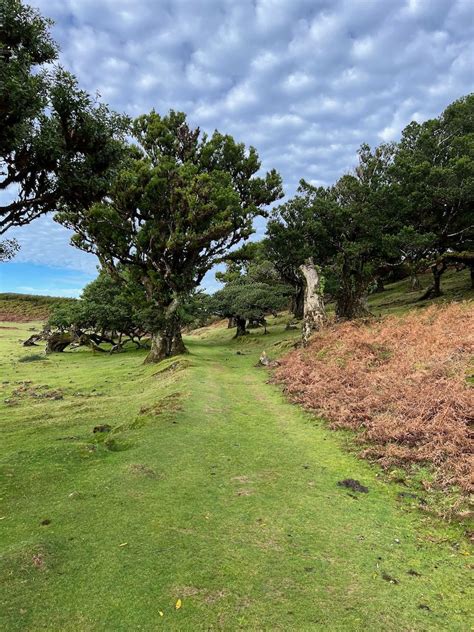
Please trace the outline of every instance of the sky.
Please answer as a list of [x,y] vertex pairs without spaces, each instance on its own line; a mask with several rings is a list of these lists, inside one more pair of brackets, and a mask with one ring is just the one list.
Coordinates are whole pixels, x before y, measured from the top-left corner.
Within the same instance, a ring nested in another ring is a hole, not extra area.
[[[155,108],[160,114],[172,109],[185,111],[191,123],[211,133],[215,128],[257,148],[264,169],[276,168],[282,175],[286,194],[292,196],[301,178],[326,186],[355,165],[357,148],[365,141],[372,145],[399,138],[400,132],[411,120],[422,121],[436,116],[452,101],[474,90],[474,0],[29,0],[44,15],[54,18],[53,36],[61,47],[60,63],[77,76],[82,87],[101,96],[113,109],[135,116]],[[70,233],[46,216],[5,236],[16,237],[22,248],[15,261],[0,265],[0,291],[78,296],[84,285],[96,276],[97,259],[69,246]],[[217,284],[211,271],[205,279],[205,287],[212,291]],[[257,237],[264,234],[264,222],[257,222]]]

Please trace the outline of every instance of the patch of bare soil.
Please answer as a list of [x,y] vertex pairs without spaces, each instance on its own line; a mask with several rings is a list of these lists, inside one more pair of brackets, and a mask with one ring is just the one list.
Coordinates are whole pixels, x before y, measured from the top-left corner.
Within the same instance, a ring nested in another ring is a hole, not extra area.
[[31,381],[25,381],[23,382],[17,382],[18,386],[12,391],[11,397],[4,400],[5,404],[13,405],[19,402],[19,400],[28,398],[39,399],[62,400],[64,396],[62,389],[52,389],[47,385],[40,385],[34,386]]
[[129,473],[135,476],[141,477],[152,478],[157,478],[158,476],[154,469],[144,464],[136,463],[134,464],[129,464],[128,469]]
[[344,479],[336,484],[341,487],[344,487],[353,491],[361,493],[368,493],[368,488],[362,485],[358,480],[352,479]]

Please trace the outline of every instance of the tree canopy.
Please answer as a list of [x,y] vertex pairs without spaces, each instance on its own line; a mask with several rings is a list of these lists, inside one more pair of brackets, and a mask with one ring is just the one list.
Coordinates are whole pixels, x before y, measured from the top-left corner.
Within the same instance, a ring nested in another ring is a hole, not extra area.
[[439,117],[420,123],[412,122],[403,130],[401,140],[398,144],[392,169],[393,186],[398,186],[402,228],[394,239],[403,259],[411,266],[414,275],[424,265],[432,263],[435,283],[431,291],[435,295],[441,294],[440,279],[444,266],[438,267],[436,260],[445,253],[474,250],[474,95],[470,94],[452,103]]
[[56,61],[58,50],[50,34],[51,21],[42,17],[37,10],[25,5],[19,0],[0,0],[0,191],[12,192],[13,201],[0,203],[0,235],[11,227],[25,225],[45,212],[66,208],[73,212],[80,208],[88,207],[107,193],[111,174],[122,153],[122,141],[128,122],[125,117],[119,116],[81,90],[73,76],[59,67],[50,65]]
[[264,260],[254,260],[241,272],[236,276],[229,277],[224,287],[209,298],[209,309],[215,314],[225,318],[229,318],[237,329],[236,337],[247,334],[247,322],[266,325],[265,316],[287,308],[292,291],[290,286],[282,281],[271,262]]
[[256,150],[235,142],[231,136],[215,132],[210,137],[189,126],[185,114],[172,111],[164,117],[153,111],[136,119],[132,125],[133,145],[110,189],[107,199],[88,208],[66,210],[58,215],[58,220],[75,231],[74,244],[84,250],[96,254],[104,266],[118,273],[117,262],[145,290],[148,300],[156,309],[157,319],[149,362],[185,350],[181,340],[179,308],[188,295],[198,286],[207,271],[224,257],[230,248],[253,233],[252,221],[255,216],[265,214],[267,205],[282,196],[281,178],[274,170],[261,177],[257,176],[260,164]]
[[373,150],[365,144],[359,152],[359,164],[353,173],[345,175],[332,187],[315,187],[302,179],[296,197],[275,210],[268,227],[269,249],[276,260],[281,252],[281,266],[291,275],[297,276],[301,265],[310,257],[325,270],[330,271],[338,278],[338,286],[336,292],[336,314],[342,318],[352,318],[366,313],[363,298],[377,265],[388,256],[389,245],[386,240],[386,235],[392,233],[398,225],[394,211],[396,200],[395,192],[390,187],[388,168],[393,156],[393,148],[389,145],[383,145]]

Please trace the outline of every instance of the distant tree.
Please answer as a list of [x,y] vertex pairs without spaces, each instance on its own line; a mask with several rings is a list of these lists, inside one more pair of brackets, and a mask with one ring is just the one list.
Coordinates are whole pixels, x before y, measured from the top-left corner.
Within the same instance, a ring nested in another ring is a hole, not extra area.
[[433,275],[433,285],[425,294],[425,298],[441,295],[441,277],[447,266],[445,254],[474,250],[474,93],[452,103],[438,118],[429,120],[421,124],[412,121],[404,130],[396,152],[392,171],[394,180],[400,191],[401,208],[403,212],[403,226],[396,238],[404,261],[411,268],[414,285],[419,270],[431,263]]
[[332,187],[316,187],[302,180],[296,197],[276,209],[268,227],[269,247],[273,250],[275,259],[281,252],[281,260],[296,273],[301,271],[303,264],[307,270],[310,260],[338,281],[335,290],[336,316],[349,319],[366,315],[368,311],[365,300],[369,285],[374,279],[381,263],[391,256],[391,245],[386,237],[398,229],[397,192],[391,185],[389,172],[394,150],[392,145],[383,145],[373,150],[364,144],[359,151],[359,162],[353,174],[346,174]]
[[122,152],[122,137],[127,126],[127,120],[113,113],[104,105],[98,104],[85,92],[79,89],[74,77],[60,68],[52,68],[51,63],[57,60],[57,47],[49,33],[52,22],[42,17],[37,10],[25,5],[19,0],[0,0],[0,192],[12,192],[13,201],[7,202],[4,194],[0,206],[0,235],[11,227],[24,225],[44,213],[66,207],[71,210],[90,206],[107,192],[110,175]]
[[119,351],[127,341],[132,341],[140,348],[142,339],[146,333],[148,313],[146,300],[142,289],[124,281],[120,284],[108,274],[106,270],[102,270],[97,278],[86,286],[83,291],[80,299],[65,305],[59,305],[52,313],[47,324],[49,328],[57,329],[61,332],[70,331],[72,336],[70,341],[87,340],[92,340],[95,345],[103,343],[110,343]]
[[[284,280],[292,285],[294,289],[292,300],[291,310],[295,318],[302,319],[304,315],[305,280],[300,268],[308,258],[317,256],[319,262],[327,256],[324,244],[314,242],[319,232],[314,225],[315,217],[306,197],[298,195],[275,209],[267,225],[267,237],[264,242],[268,256]],[[298,192],[303,194],[302,183]]]
[[257,177],[260,166],[256,150],[251,147],[248,151],[231,137],[216,132],[210,137],[189,126],[183,113],[172,112],[163,117],[153,111],[134,121],[132,132],[135,144],[114,183],[106,200],[87,209],[62,212],[58,216],[58,220],[75,231],[74,244],[84,250],[96,254],[104,266],[120,276],[119,263],[133,281],[143,288],[156,316],[152,332],[152,349],[146,361],[153,362],[186,351],[181,336],[181,307],[193,290],[198,287],[206,272],[224,257],[230,248],[253,233],[252,221],[255,216],[265,214],[265,207],[282,196],[281,178],[274,170],[263,177]]
[[209,300],[210,308],[213,313],[222,317],[231,319],[236,329],[236,338],[245,335],[249,324],[260,324],[266,326],[265,316],[269,314],[275,315],[279,311],[286,308],[291,294],[291,286],[282,282],[278,277],[274,275],[274,270],[269,262],[256,263],[245,273],[229,281],[223,288],[212,295]]
[[198,290],[191,293],[184,303],[181,309],[181,319],[184,326],[190,329],[194,329],[206,326],[212,320],[213,316],[211,309],[211,296],[207,294],[202,290]]

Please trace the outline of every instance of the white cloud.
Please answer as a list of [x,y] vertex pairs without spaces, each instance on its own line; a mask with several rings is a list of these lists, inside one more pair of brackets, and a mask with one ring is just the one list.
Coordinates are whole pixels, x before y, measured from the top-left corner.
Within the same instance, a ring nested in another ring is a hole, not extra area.
[[[234,134],[238,140],[257,146],[265,168],[275,167],[282,172],[286,191],[291,194],[302,176],[327,185],[353,164],[360,143],[396,139],[402,129],[413,117],[419,120],[436,115],[454,99],[474,90],[472,63],[474,56],[474,6],[471,0],[212,0],[135,0],[132,7],[130,0],[28,0],[57,21],[53,32],[61,46],[61,62],[77,75],[82,85],[91,92],[99,91],[114,109],[136,115],[154,108],[162,112],[170,108],[187,110],[193,124]],[[52,263],[89,272],[95,268],[96,259],[68,246],[69,233],[47,218],[15,232],[23,245],[18,260]]]

